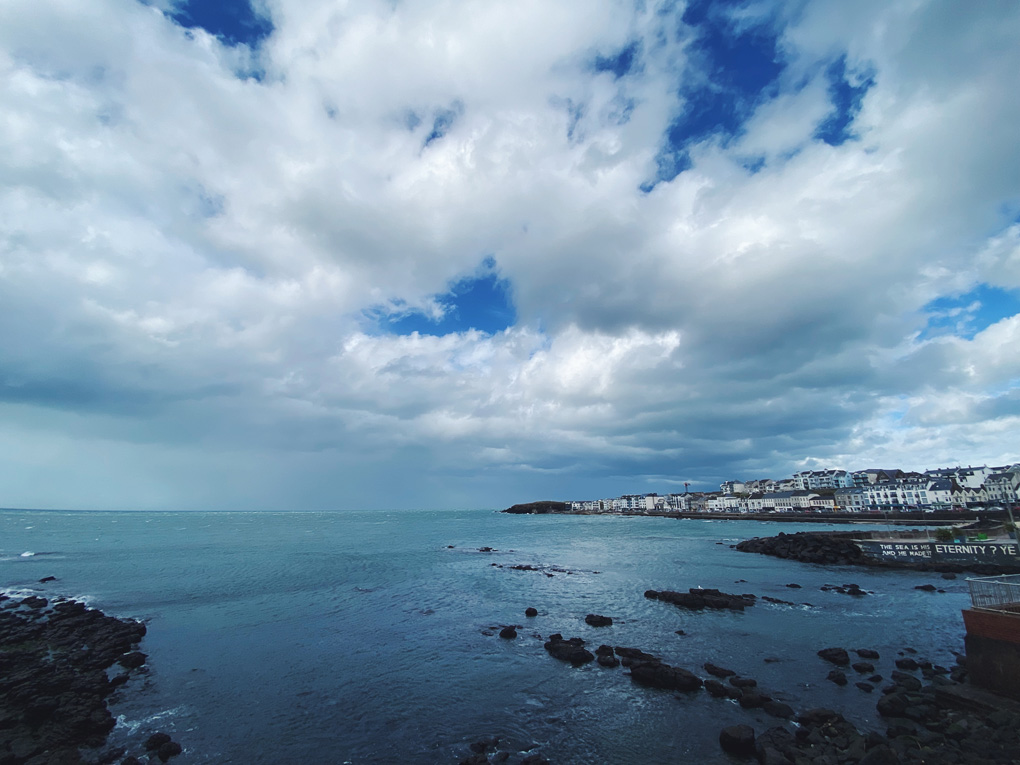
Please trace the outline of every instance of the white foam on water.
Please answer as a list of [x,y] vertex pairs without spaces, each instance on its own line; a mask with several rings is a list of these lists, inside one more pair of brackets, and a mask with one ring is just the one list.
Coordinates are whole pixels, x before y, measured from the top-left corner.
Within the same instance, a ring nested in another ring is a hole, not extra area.
[[133,734],[140,728],[148,728],[153,727],[153,724],[183,715],[187,711],[184,705],[167,709],[137,720],[128,720],[125,715],[118,715],[116,719],[116,727]]
[[36,555],[36,553],[30,551],[26,551],[26,552],[21,553],[20,557],[32,557]]

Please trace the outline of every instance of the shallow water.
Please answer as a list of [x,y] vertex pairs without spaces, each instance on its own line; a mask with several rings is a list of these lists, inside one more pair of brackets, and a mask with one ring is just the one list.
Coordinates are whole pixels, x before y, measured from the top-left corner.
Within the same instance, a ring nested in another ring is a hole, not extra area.
[[[499,734],[518,752],[536,747],[554,763],[728,762],[716,739],[722,726],[743,722],[762,730],[778,721],[702,693],[685,696],[633,686],[622,668],[572,667],[548,657],[539,638],[557,632],[589,641],[638,647],[700,674],[705,660],[732,667],[796,709],[822,705],[838,708],[862,728],[877,728],[874,694],[832,684],[816,651],[829,646],[876,648],[882,655],[878,670],[888,676],[898,651],[909,645],[934,662],[951,665],[964,640],[961,611],[969,602],[964,579],[946,582],[931,574],[815,566],[737,552],[728,546],[742,539],[824,526],[597,516],[511,516],[484,510],[334,512],[330,513],[163,513],[0,511],[0,588],[80,597],[114,615],[145,618],[150,628],[141,649],[150,655],[150,669],[131,680],[112,710],[121,718],[113,739],[132,744],[158,728],[172,733],[187,749],[177,763],[457,763],[477,739]],[[760,603],[744,612],[691,613],[642,597],[645,589],[684,589],[700,586],[797,602],[793,607]],[[875,594],[859,599],[818,590],[822,585],[855,582]],[[514,642],[482,633],[512,622],[524,627]],[[582,621],[588,612],[613,616],[614,626],[596,630]],[[925,581],[943,586],[945,594],[915,591]],[[544,572],[510,570],[513,563],[546,567]],[[540,610],[537,618],[523,616],[528,605]]]

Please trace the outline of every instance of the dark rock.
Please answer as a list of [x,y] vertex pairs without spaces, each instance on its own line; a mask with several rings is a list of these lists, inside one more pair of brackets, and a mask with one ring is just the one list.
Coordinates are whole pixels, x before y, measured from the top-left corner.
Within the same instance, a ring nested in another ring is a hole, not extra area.
[[21,599],[21,605],[34,609],[40,609],[48,605],[47,599],[37,596],[29,596]]
[[181,754],[182,748],[180,744],[171,740],[159,747],[158,754],[159,759],[164,762],[177,755]]
[[631,665],[631,678],[637,684],[656,688],[686,692],[695,691],[702,687],[703,681],[692,673],[684,669],[657,662],[646,662]]
[[863,682],[856,682],[855,685],[863,691],[870,693],[874,690],[874,686],[870,683],[861,681]]
[[538,754],[531,754],[522,759],[521,765],[550,765],[549,761],[540,755]]
[[479,552],[483,552],[487,553],[496,551],[494,548],[486,546],[484,546],[478,549]]
[[801,589],[801,585],[794,583],[790,583],[786,585],[787,588],[796,589]]
[[592,653],[583,648],[584,642],[581,638],[572,638],[564,641],[558,633],[549,637],[551,638],[544,645],[545,649],[555,658],[569,662],[576,666],[593,661],[595,657]]
[[884,695],[879,699],[876,708],[880,715],[887,717],[902,717],[908,705],[905,696],[902,692],[893,692]]
[[491,737],[493,738],[483,739],[469,745],[472,752],[477,753],[485,752],[489,749],[495,749],[498,745],[499,741],[498,737]]
[[756,754],[760,765],[793,765],[793,761],[786,753],[795,751],[797,742],[789,730],[781,726],[777,726],[767,730],[756,739]]
[[789,719],[793,718],[794,714],[793,708],[786,704],[775,700],[770,700],[764,704],[763,708],[766,713],[774,717],[785,719]]
[[921,681],[915,677],[895,670],[891,675],[894,683],[902,689],[912,692],[916,692],[920,690],[922,686]]
[[751,757],[756,754],[755,743],[755,734],[753,728],[747,725],[735,725],[723,729],[720,734],[720,744],[723,750],[729,754],[740,757]]
[[144,665],[146,662],[147,657],[143,652],[135,651],[122,655],[117,662],[128,669],[136,669]]
[[483,753],[475,753],[459,761],[459,765],[488,765],[489,761],[487,756]]
[[675,631],[675,635],[676,634],[680,636],[686,636],[687,633],[684,630],[680,629]]
[[533,607],[528,607],[525,611],[526,617],[536,617],[538,614],[538,610]]
[[46,576],[39,580],[39,583],[45,583],[58,580],[55,576]]
[[167,733],[158,732],[151,735],[145,742],[145,749],[149,751],[155,751],[165,744],[171,742],[171,738]]
[[709,679],[704,681],[704,686],[707,692],[714,697],[718,698],[727,697],[729,694],[729,689],[719,681],[714,679]]
[[757,681],[750,678],[745,678],[738,676],[731,676],[728,682],[733,686],[739,688],[749,688],[757,686]]
[[958,577],[955,573],[948,572],[941,574],[941,578],[945,580],[954,580]]
[[722,592],[716,589],[691,588],[688,592],[662,591],[649,590],[645,592],[645,598],[656,599],[670,603],[676,606],[693,610],[701,610],[705,608],[740,611],[755,604],[756,597],[750,594],[736,595]]
[[856,649],[855,652],[860,658],[865,659],[876,660],[880,658],[880,654],[876,651],[871,649]]
[[502,628],[499,633],[499,638],[510,639],[514,639],[518,636],[515,625],[509,625]]
[[816,727],[830,722],[843,720],[842,716],[833,710],[819,707],[810,709],[804,712],[797,717],[797,722],[804,726]]
[[852,664],[852,669],[861,674],[874,673],[875,668],[873,664],[869,662],[857,662]]
[[848,679],[845,673],[838,669],[833,669],[827,674],[827,679],[839,686],[844,686],[848,684]]
[[936,586],[931,584],[925,584],[923,585],[919,585],[914,587],[915,590],[918,590],[932,592],[936,591]]
[[611,626],[613,623],[613,618],[596,614],[589,614],[584,618],[587,625],[594,627],[600,627]]
[[702,668],[711,675],[721,678],[726,678],[737,674],[735,671],[720,667],[710,662],[705,662]]
[[142,761],[137,758],[133,756],[128,756],[121,761],[120,765],[142,765]]
[[600,645],[595,652],[597,663],[601,666],[609,668],[614,668],[621,663],[615,656],[613,648],[607,645]]
[[918,669],[919,665],[916,660],[908,657],[895,659],[895,665],[902,670],[913,671]]
[[849,656],[846,650],[842,648],[826,648],[817,652],[820,657],[838,666],[848,666],[850,663]]
[[657,657],[635,648],[616,646],[615,649],[616,654],[620,657],[623,665],[628,667],[636,663],[648,662],[657,663],[662,661]]
[[772,701],[771,697],[752,689],[748,689],[743,692],[738,700],[739,705],[744,708],[751,709],[755,709],[763,707],[767,703]]
[[879,745],[867,751],[864,757],[860,760],[859,765],[900,765],[900,757],[895,753],[887,745]]
[[502,512],[512,514],[535,514],[558,513],[564,513],[570,511],[570,505],[566,502],[546,500],[527,503],[516,504],[502,511]]

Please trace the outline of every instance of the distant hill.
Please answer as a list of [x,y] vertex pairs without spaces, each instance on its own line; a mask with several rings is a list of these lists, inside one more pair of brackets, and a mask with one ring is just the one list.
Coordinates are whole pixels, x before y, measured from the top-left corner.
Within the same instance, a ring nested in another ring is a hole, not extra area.
[[501,512],[515,514],[542,514],[567,512],[569,509],[569,503],[557,501],[550,501],[546,500],[520,504],[516,504]]

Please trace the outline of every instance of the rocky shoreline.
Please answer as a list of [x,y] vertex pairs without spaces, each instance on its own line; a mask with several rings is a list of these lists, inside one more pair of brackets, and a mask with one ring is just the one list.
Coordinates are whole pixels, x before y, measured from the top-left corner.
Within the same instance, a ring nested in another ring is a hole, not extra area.
[[874,568],[917,570],[956,574],[967,572],[984,575],[1020,573],[1020,566],[973,563],[962,564],[926,561],[914,559],[899,561],[885,561],[867,556],[853,540],[861,536],[855,532],[800,532],[792,534],[781,533],[777,536],[757,537],[739,542],[735,547],[737,551],[755,553],[807,563],[826,565],[860,566]]
[[[144,761],[119,748],[107,748],[107,739],[116,722],[107,704],[115,691],[129,681],[132,673],[145,671],[147,656],[136,649],[147,631],[143,622],[114,618],[79,601],[57,598],[51,600],[35,595],[16,597],[0,594],[0,765],[59,765],[78,763],[137,765]],[[165,762],[182,751],[181,746],[164,733],[154,733],[145,744],[148,762]]]
[[[878,691],[876,708],[885,729],[862,731],[835,709],[816,707],[799,711],[761,687],[755,679],[709,662],[694,670],[670,665],[654,654],[637,648],[603,643],[592,651],[586,648],[586,638],[552,633],[543,644],[548,656],[577,669],[593,662],[605,672],[621,667],[633,683],[666,700],[680,694],[689,696],[707,692],[706,704],[733,702],[749,712],[760,710],[778,722],[757,732],[751,724],[730,725],[717,732],[720,749],[738,760],[756,760],[763,765],[1005,765],[1015,765],[1020,747],[1020,705],[969,687],[965,657],[956,654],[957,664],[950,668],[931,663],[907,646],[892,656],[882,657],[876,649],[831,647],[818,650],[818,675],[836,686],[855,685],[862,694]],[[685,608],[722,608],[740,611],[754,603],[754,595],[735,595],[697,588],[684,592],[647,590],[646,598]],[[472,744],[472,755],[461,761],[461,765],[482,765],[510,761],[511,752],[499,749],[500,736]],[[529,754],[522,763],[546,763],[539,754]],[[584,621],[591,627],[605,626],[607,617]],[[516,629],[499,634],[503,639],[518,640]],[[533,618],[539,611],[531,606],[525,616]]]

